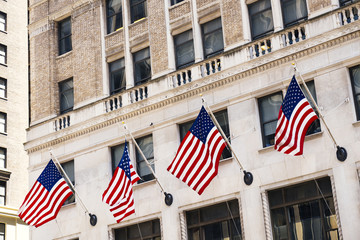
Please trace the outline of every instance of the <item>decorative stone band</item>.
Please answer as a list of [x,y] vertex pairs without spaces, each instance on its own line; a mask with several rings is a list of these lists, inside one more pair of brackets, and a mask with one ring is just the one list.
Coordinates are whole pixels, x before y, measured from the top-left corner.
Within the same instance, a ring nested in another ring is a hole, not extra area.
[[[184,93],[154,103],[148,99],[147,99],[140,104],[136,106],[137,109],[119,116],[114,113],[114,118],[96,123],[89,127],[78,130],[74,129],[69,133],[52,140],[46,142],[33,147],[26,148],[27,153],[32,153],[75,138],[106,127],[112,125],[154,110],[166,106],[200,94],[200,93],[204,93],[250,76],[284,64],[290,64],[295,60],[324,50],[340,44],[360,37],[360,29],[355,32],[350,33],[329,41],[289,55],[266,63],[252,68],[232,76],[225,77],[210,83],[207,81],[206,85],[191,89]],[[198,80],[195,85],[201,85]],[[188,84],[195,84],[192,82]],[[114,111],[108,114],[116,112]],[[102,115],[101,119],[103,119]]]

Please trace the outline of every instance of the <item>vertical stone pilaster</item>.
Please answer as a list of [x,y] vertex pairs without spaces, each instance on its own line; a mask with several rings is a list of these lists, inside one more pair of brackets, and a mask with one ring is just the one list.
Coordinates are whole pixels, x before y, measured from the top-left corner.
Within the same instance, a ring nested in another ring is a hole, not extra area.
[[261,195],[263,208],[264,220],[266,234],[266,238],[267,240],[271,240],[273,239],[272,232],[271,221],[270,210],[269,206],[268,197],[266,192],[262,192]]
[[338,226],[339,239],[342,240],[343,240],[343,236],[342,231],[340,217],[338,205],[336,193],[335,182],[334,177],[332,174],[330,177],[332,189],[333,198],[335,210],[336,217],[336,221]]
[[180,214],[179,212],[180,221],[181,235],[181,240],[185,240],[189,239],[187,237],[187,229],[186,218],[185,213],[183,210]]

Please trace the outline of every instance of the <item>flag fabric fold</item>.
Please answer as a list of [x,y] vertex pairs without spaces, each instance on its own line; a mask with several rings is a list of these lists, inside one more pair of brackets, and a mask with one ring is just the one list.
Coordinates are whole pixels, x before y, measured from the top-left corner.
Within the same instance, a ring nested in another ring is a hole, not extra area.
[[310,104],[304,95],[296,80],[295,76],[293,76],[282,104],[279,111],[278,120],[275,135],[275,144],[274,148],[278,151],[286,154],[293,155],[303,155],[303,148],[304,140],[307,130],[312,123],[318,118],[316,114],[312,108]]
[[182,141],[179,147],[175,157],[167,169],[171,174],[180,179],[200,195],[201,195],[213,178],[217,175],[219,160],[223,150],[226,145],[225,141],[211,119],[204,107],[202,107],[199,114],[194,123]]
[[110,210],[118,223],[123,219],[131,214],[135,213],[134,201],[133,194],[132,185],[136,183],[140,179],[133,166],[130,160],[127,146],[127,142],[125,142],[124,152],[122,157],[115,171],[107,189],[104,192],[102,196],[102,200],[110,206]]
[[28,224],[33,226],[38,227],[56,218],[57,215],[61,207],[66,199],[73,194],[70,188],[60,173],[52,160],[51,159],[32,187],[29,192],[26,196],[24,201],[19,210],[18,214],[21,219]]

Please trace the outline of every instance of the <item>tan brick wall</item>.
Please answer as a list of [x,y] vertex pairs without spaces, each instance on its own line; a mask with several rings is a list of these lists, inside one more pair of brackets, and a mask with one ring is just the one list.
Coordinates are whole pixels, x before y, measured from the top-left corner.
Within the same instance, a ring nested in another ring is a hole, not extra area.
[[102,91],[102,77],[101,72],[102,68],[101,57],[101,45],[100,22],[97,20],[100,19],[100,11],[99,7],[87,9],[84,5],[85,11],[74,17],[73,18],[72,27],[73,55],[74,88],[74,103],[76,104],[100,95]]
[[124,33],[123,29],[121,29],[111,34],[106,36],[105,39],[105,48],[107,49],[111,48],[115,46],[122,45],[124,44]]
[[30,89],[31,91],[30,97],[31,119],[33,121],[47,117],[51,114],[50,106],[51,106],[50,86],[49,63],[50,52],[49,45],[49,40],[48,36],[49,32],[47,31],[40,34],[31,39],[30,40],[30,51],[31,73]]
[[72,0],[48,0],[49,4],[49,12],[50,14],[55,12],[67,6],[71,5],[74,1]]
[[183,3],[178,4],[173,7],[169,8],[169,15],[170,21],[174,20],[188,14],[190,14],[191,11],[190,2],[188,1]]
[[149,19],[150,33],[150,51],[152,63],[152,74],[156,74],[162,71],[165,71],[168,67],[168,61],[166,29],[165,13],[164,4],[159,4],[159,0],[148,0],[148,8],[150,11],[148,19]]
[[224,40],[224,45],[227,46],[234,44],[239,41],[243,40],[243,35],[242,31],[243,27],[242,25],[241,10],[240,0],[223,0],[222,3],[222,16]]
[[[139,36],[149,31],[148,23],[148,19],[143,19],[138,22],[134,23],[129,26],[129,35],[130,39],[135,38],[133,37]],[[150,15],[149,17],[151,17]],[[150,9],[149,10],[150,12]]]
[[31,8],[33,9],[30,12],[30,22],[32,23],[37,21],[47,16],[48,10],[48,2],[45,2],[41,4]]
[[327,7],[331,5],[331,0],[309,0],[308,2],[307,0],[308,6],[310,13],[314,11],[320,10],[322,8]]
[[219,1],[209,0],[196,0],[197,9],[201,8],[212,3],[217,2]]

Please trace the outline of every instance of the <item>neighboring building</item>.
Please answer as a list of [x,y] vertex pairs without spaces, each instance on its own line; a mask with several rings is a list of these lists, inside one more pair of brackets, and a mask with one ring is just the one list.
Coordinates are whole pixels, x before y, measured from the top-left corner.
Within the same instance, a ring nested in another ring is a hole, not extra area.
[[[360,122],[360,37],[359,2],[336,0],[215,0],[163,0],[100,0],[80,1],[29,0],[30,14],[31,120],[25,148],[30,157],[29,180],[32,185],[50,159],[50,148],[65,168],[87,208],[99,218],[96,226],[91,226],[78,198],[71,199],[61,209],[56,219],[37,229],[31,228],[31,239],[81,240],[132,239],[164,239],[169,240],[190,239],[357,239],[360,235],[360,182]],[[254,175],[254,182],[249,186],[245,185],[238,164],[229,151],[225,152],[219,166],[219,172],[201,196],[172,175],[166,170],[173,159],[182,138],[200,110],[202,104],[201,93],[216,116],[244,167]],[[294,71],[292,64],[294,60],[315,97],[338,144],[346,148],[348,152],[347,161],[341,162],[336,159],[336,150],[322,122],[315,122],[305,140],[304,157],[291,157],[275,151],[272,146],[279,108]],[[174,201],[171,206],[165,205],[163,195],[132,141],[127,137],[131,159],[143,181],[134,185],[135,213],[117,224],[101,197],[112,176],[113,170],[121,156],[125,137],[122,121],[126,123],[152,165],[165,190],[173,194]]]
[[28,36],[27,32],[28,16],[27,1],[23,0],[8,1],[0,0],[0,239],[7,239],[24,240],[29,239],[29,228],[17,215],[18,210],[28,190],[29,173],[28,175],[29,158],[25,150],[23,145],[26,141],[26,130],[29,125],[29,104],[28,48]]

